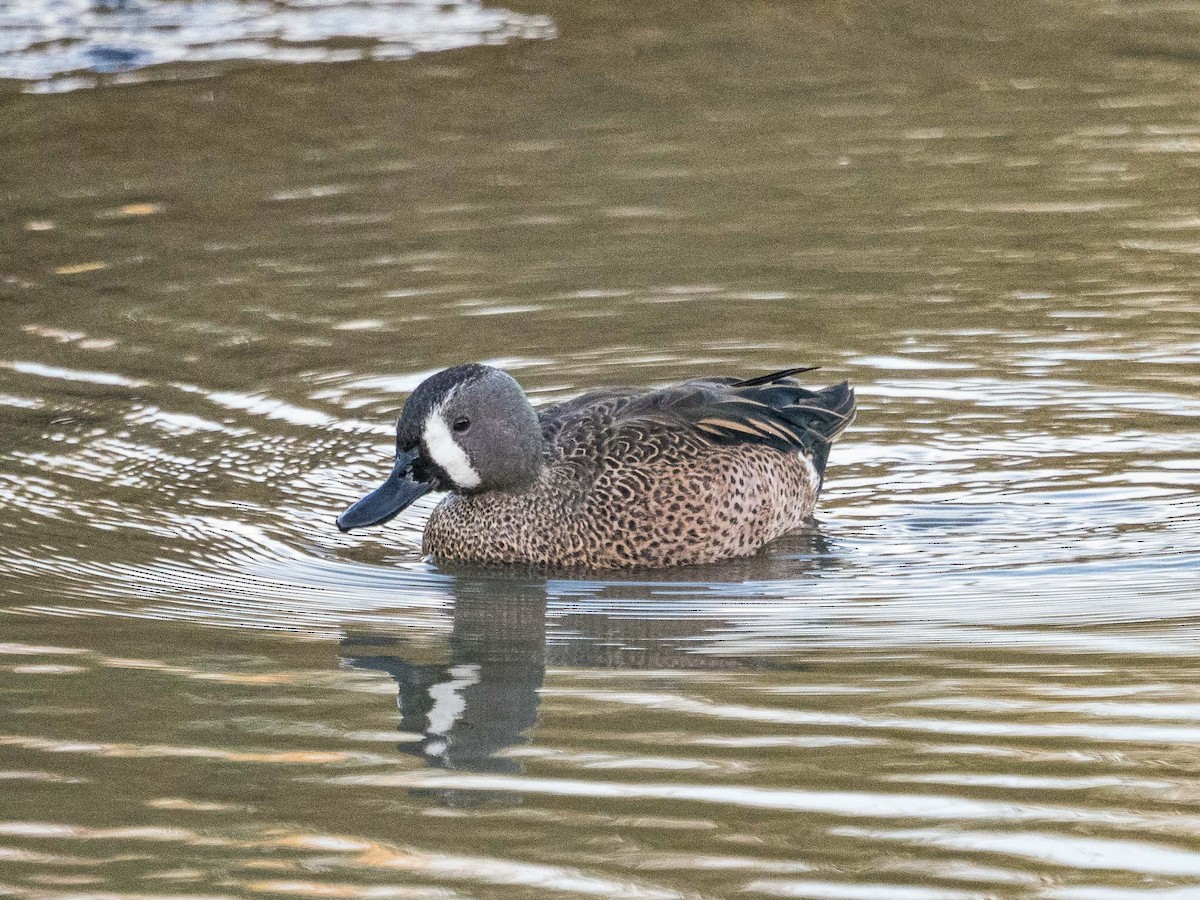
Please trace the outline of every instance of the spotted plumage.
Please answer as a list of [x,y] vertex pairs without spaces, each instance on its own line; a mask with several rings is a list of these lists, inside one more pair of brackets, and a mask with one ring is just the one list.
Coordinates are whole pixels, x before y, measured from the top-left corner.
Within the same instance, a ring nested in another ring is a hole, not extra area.
[[813,512],[832,442],[854,417],[854,393],[845,382],[819,391],[803,388],[792,376],[808,370],[792,369],[752,379],[707,378],[659,389],[601,390],[534,412],[514,380],[486,366],[464,366],[434,375],[408,401],[397,428],[397,465],[389,482],[338,519],[344,529],[385,521],[427,489],[451,490],[431,516],[424,535],[424,550],[438,559],[561,567],[605,568],[694,564],[753,554],[766,543],[798,527]]

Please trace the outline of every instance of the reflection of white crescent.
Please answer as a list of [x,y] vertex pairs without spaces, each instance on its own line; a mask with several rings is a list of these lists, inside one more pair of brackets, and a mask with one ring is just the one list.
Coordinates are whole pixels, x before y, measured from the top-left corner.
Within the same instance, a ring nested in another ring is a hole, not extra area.
[[443,739],[432,741],[425,747],[425,752],[431,756],[439,756],[448,748],[444,739],[459,719],[466,708],[466,701],[462,695],[463,690],[480,681],[480,667],[471,663],[452,667],[449,672],[451,678],[430,687],[428,693],[434,704],[428,713],[428,734],[437,735]]

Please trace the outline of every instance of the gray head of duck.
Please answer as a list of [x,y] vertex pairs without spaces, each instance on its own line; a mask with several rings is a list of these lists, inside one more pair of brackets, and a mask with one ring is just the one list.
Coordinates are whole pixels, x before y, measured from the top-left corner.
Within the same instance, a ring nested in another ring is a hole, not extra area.
[[508,374],[488,366],[473,364],[446,369],[423,382],[407,400],[397,424],[396,459],[391,473],[383,485],[350,507],[336,521],[341,531],[385,523],[429,491],[441,490],[467,494],[497,490],[516,491],[534,482],[542,464],[542,435],[538,418],[519,384]]

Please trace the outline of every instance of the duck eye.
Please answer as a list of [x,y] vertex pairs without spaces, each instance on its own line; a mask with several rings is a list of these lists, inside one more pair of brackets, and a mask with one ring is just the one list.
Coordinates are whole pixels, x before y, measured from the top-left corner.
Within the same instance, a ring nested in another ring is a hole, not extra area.
[[453,431],[456,433],[461,433],[466,431],[470,426],[470,420],[464,416],[455,420],[452,426]]

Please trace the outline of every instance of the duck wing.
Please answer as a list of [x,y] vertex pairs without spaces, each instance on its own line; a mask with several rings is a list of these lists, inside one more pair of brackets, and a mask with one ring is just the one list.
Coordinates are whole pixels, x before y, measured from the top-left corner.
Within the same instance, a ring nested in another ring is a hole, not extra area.
[[823,474],[832,441],[854,420],[855,396],[847,381],[816,391],[800,385],[793,376],[811,369],[803,366],[743,380],[725,377],[703,378],[651,391],[622,389],[596,391],[540,411],[545,436],[569,459],[584,447],[610,446],[615,442],[634,454],[653,456],[653,449],[667,434],[685,432],[712,445],[761,444],[789,453],[799,452],[811,458],[819,474]]
[[846,381],[817,391],[800,385],[792,376],[805,369],[792,369],[741,381],[717,380],[699,380],[659,391],[645,399],[652,404],[647,414],[676,420],[718,446],[751,443],[769,446],[784,452],[800,452],[811,458],[819,473],[823,474],[832,441],[853,422],[856,409],[854,392]]

